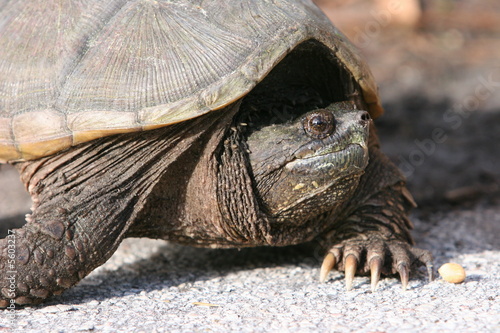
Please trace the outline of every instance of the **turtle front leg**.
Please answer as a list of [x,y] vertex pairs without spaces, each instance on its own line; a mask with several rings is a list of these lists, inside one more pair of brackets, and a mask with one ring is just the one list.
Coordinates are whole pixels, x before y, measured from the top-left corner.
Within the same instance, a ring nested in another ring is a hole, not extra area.
[[403,177],[394,165],[376,148],[370,148],[370,161],[365,174],[361,179],[358,191],[352,201],[356,206],[350,209],[347,214],[336,222],[332,231],[322,237],[328,250],[321,267],[320,280],[325,281],[330,270],[335,267],[345,272],[346,286],[348,290],[352,289],[352,285],[355,273],[366,274],[371,272],[371,289],[375,292],[381,274],[394,274],[399,273],[404,290],[407,286],[411,268],[423,265],[427,266],[429,277],[432,281],[432,256],[429,251],[414,248],[410,231],[413,227],[408,217],[408,212],[415,204],[411,195],[405,186]]
[[[12,307],[13,303],[21,305],[32,304],[38,304],[50,296],[60,294],[66,289],[74,285],[95,268],[105,262],[113,253],[121,240],[124,227],[107,230],[105,222],[98,226],[86,234],[80,231],[90,225],[84,221],[73,222],[63,218],[64,213],[61,208],[56,214],[35,214],[23,228],[10,230],[8,236],[0,241],[0,307]],[[89,216],[90,220],[96,216]]]
[[53,295],[57,295],[78,282],[95,268],[101,265],[114,253],[127,231],[140,203],[141,196],[134,181],[134,174],[116,173],[108,160],[95,161],[99,151],[84,153],[78,148],[72,152],[16,165],[32,197],[33,203],[32,214],[27,216],[27,223],[20,229],[11,230],[9,235],[0,241],[0,307],[12,307],[14,303],[19,305],[39,303]]

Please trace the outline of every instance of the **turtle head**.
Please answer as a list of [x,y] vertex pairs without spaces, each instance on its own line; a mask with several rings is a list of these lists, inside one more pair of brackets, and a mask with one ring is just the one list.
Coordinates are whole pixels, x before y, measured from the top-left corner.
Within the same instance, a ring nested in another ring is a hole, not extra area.
[[359,179],[368,163],[368,142],[370,118],[368,112],[359,110],[351,102],[338,102],[325,107],[307,112],[292,121],[255,128],[248,137],[249,157],[258,194],[263,205],[271,216],[289,219],[291,215],[307,217],[309,211],[312,217],[323,213],[346,201],[356,187]]

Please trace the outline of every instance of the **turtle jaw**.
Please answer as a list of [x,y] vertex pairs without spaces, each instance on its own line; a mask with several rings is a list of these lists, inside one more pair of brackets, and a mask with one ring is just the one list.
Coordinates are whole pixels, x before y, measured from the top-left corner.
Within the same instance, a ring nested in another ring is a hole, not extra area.
[[341,174],[345,174],[356,173],[357,170],[362,173],[368,163],[368,148],[366,143],[353,143],[340,150],[324,153],[310,157],[296,159],[286,164],[286,169],[293,173],[307,175],[314,177],[314,175],[329,175],[331,180],[336,178]]
[[[368,149],[366,145],[353,143],[341,150],[317,156],[294,160],[286,165],[287,171],[294,176],[289,186],[292,192],[287,201],[281,203],[275,211],[278,215],[285,211],[300,207],[304,202],[313,201],[315,197],[323,196],[327,197],[330,196],[330,192],[343,192],[335,190],[336,186],[342,183],[347,179],[357,179],[363,175],[369,160]],[[340,200],[340,197],[330,201],[330,205],[332,205]]]
[[339,202],[343,201],[345,196],[349,195],[350,191],[345,189],[341,190],[338,189],[339,185],[353,182],[357,185],[357,180],[362,176],[369,161],[369,156],[367,142],[369,133],[367,128],[364,133],[358,132],[353,135],[357,139],[347,138],[342,147],[325,146],[313,155],[295,159],[285,165],[285,174],[288,174],[288,184],[290,191],[283,196],[288,198],[275,206],[274,215],[281,215],[292,210],[301,210],[301,207],[310,205],[311,202],[317,201],[322,203],[325,211],[334,206]]

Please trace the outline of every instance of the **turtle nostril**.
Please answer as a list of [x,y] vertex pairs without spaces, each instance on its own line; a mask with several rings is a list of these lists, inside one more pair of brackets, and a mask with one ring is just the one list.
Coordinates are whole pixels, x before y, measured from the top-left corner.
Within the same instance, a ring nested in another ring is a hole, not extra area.
[[361,123],[365,123],[371,120],[371,118],[368,112],[366,111],[360,111],[358,115],[360,122]]

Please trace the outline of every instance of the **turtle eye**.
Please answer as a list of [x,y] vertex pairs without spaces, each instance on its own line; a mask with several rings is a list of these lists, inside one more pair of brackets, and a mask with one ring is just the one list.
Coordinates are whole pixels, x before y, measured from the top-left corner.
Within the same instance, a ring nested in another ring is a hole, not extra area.
[[332,113],[326,110],[322,109],[310,113],[304,118],[303,125],[305,132],[310,136],[316,139],[322,139],[332,134],[335,128],[335,121],[334,117]]

